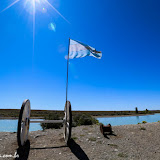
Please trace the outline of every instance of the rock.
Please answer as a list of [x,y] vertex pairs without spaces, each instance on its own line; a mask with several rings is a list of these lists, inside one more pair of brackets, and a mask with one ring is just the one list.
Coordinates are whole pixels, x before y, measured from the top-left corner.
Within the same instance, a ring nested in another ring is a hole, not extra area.
[[118,152],[118,149],[114,149],[115,152]]

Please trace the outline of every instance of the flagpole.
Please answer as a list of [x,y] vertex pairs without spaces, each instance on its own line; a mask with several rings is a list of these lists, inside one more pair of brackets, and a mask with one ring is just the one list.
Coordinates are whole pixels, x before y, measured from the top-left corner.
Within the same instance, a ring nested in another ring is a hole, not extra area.
[[69,37],[68,50],[67,63],[67,75],[66,88],[66,101],[67,103],[67,99],[68,89],[68,75],[69,61],[69,51],[70,43],[70,39]]

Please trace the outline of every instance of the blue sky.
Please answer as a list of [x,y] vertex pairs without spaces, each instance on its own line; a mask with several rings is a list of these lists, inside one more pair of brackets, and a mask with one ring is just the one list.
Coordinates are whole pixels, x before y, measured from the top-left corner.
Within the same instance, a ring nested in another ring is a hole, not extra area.
[[[136,106],[140,109],[160,109],[160,13],[160,1],[156,0],[98,0],[69,0],[65,1],[59,0],[47,0],[60,12],[56,12],[45,0],[35,0],[35,30],[33,33],[33,18],[31,0],[20,0],[12,6],[4,11],[5,8],[14,2],[14,0],[0,1],[0,18],[0,108],[20,108],[24,99],[30,99],[32,109],[38,109],[63,110],[65,102],[66,86],[66,71],[67,63],[64,57],[68,51],[68,37],[78,40],[93,47],[102,52],[102,59],[97,59],[93,57],[88,57],[70,60],[69,71],[69,79],[68,98],[71,102],[73,110],[134,110]],[[33,46],[33,34],[34,35],[34,49]]]

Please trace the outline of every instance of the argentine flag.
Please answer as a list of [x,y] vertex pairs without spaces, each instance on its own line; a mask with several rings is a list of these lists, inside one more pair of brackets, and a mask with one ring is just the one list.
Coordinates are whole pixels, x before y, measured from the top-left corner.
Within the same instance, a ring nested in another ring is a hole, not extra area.
[[96,49],[88,45],[82,43],[76,40],[74,40],[70,39],[69,54],[69,59],[78,58],[80,58],[88,56],[92,56],[96,58],[101,59],[102,55],[103,54],[99,51],[96,51]]

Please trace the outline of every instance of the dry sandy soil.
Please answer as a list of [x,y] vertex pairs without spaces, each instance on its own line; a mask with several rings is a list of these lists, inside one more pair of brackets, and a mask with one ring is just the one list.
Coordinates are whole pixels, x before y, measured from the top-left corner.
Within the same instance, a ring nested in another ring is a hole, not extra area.
[[114,133],[113,135],[107,135],[104,137],[101,133],[98,125],[88,126],[81,126],[72,128],[72,137],[71,141],[70,146],[66,146],[63,137],[63,129],[50,129],[43,131],[38,131],[30,132],[29,136],[29,140],[23,148],[18,148],[16,138],[16,133],[0,132],[0,153],[1,157],[0,160],[12,159],[14,158],[2,158],[3,155],[14,155],[17,150],[20,157],[15,159],[19,159],[26,160],[24,159],[33,160],[78,160],[76,159],[85,160],[119,160],[123,159],[130,160],[160,160],[160,122],[155,123],[151,123],[132,125],[116,126],[112,126]]

